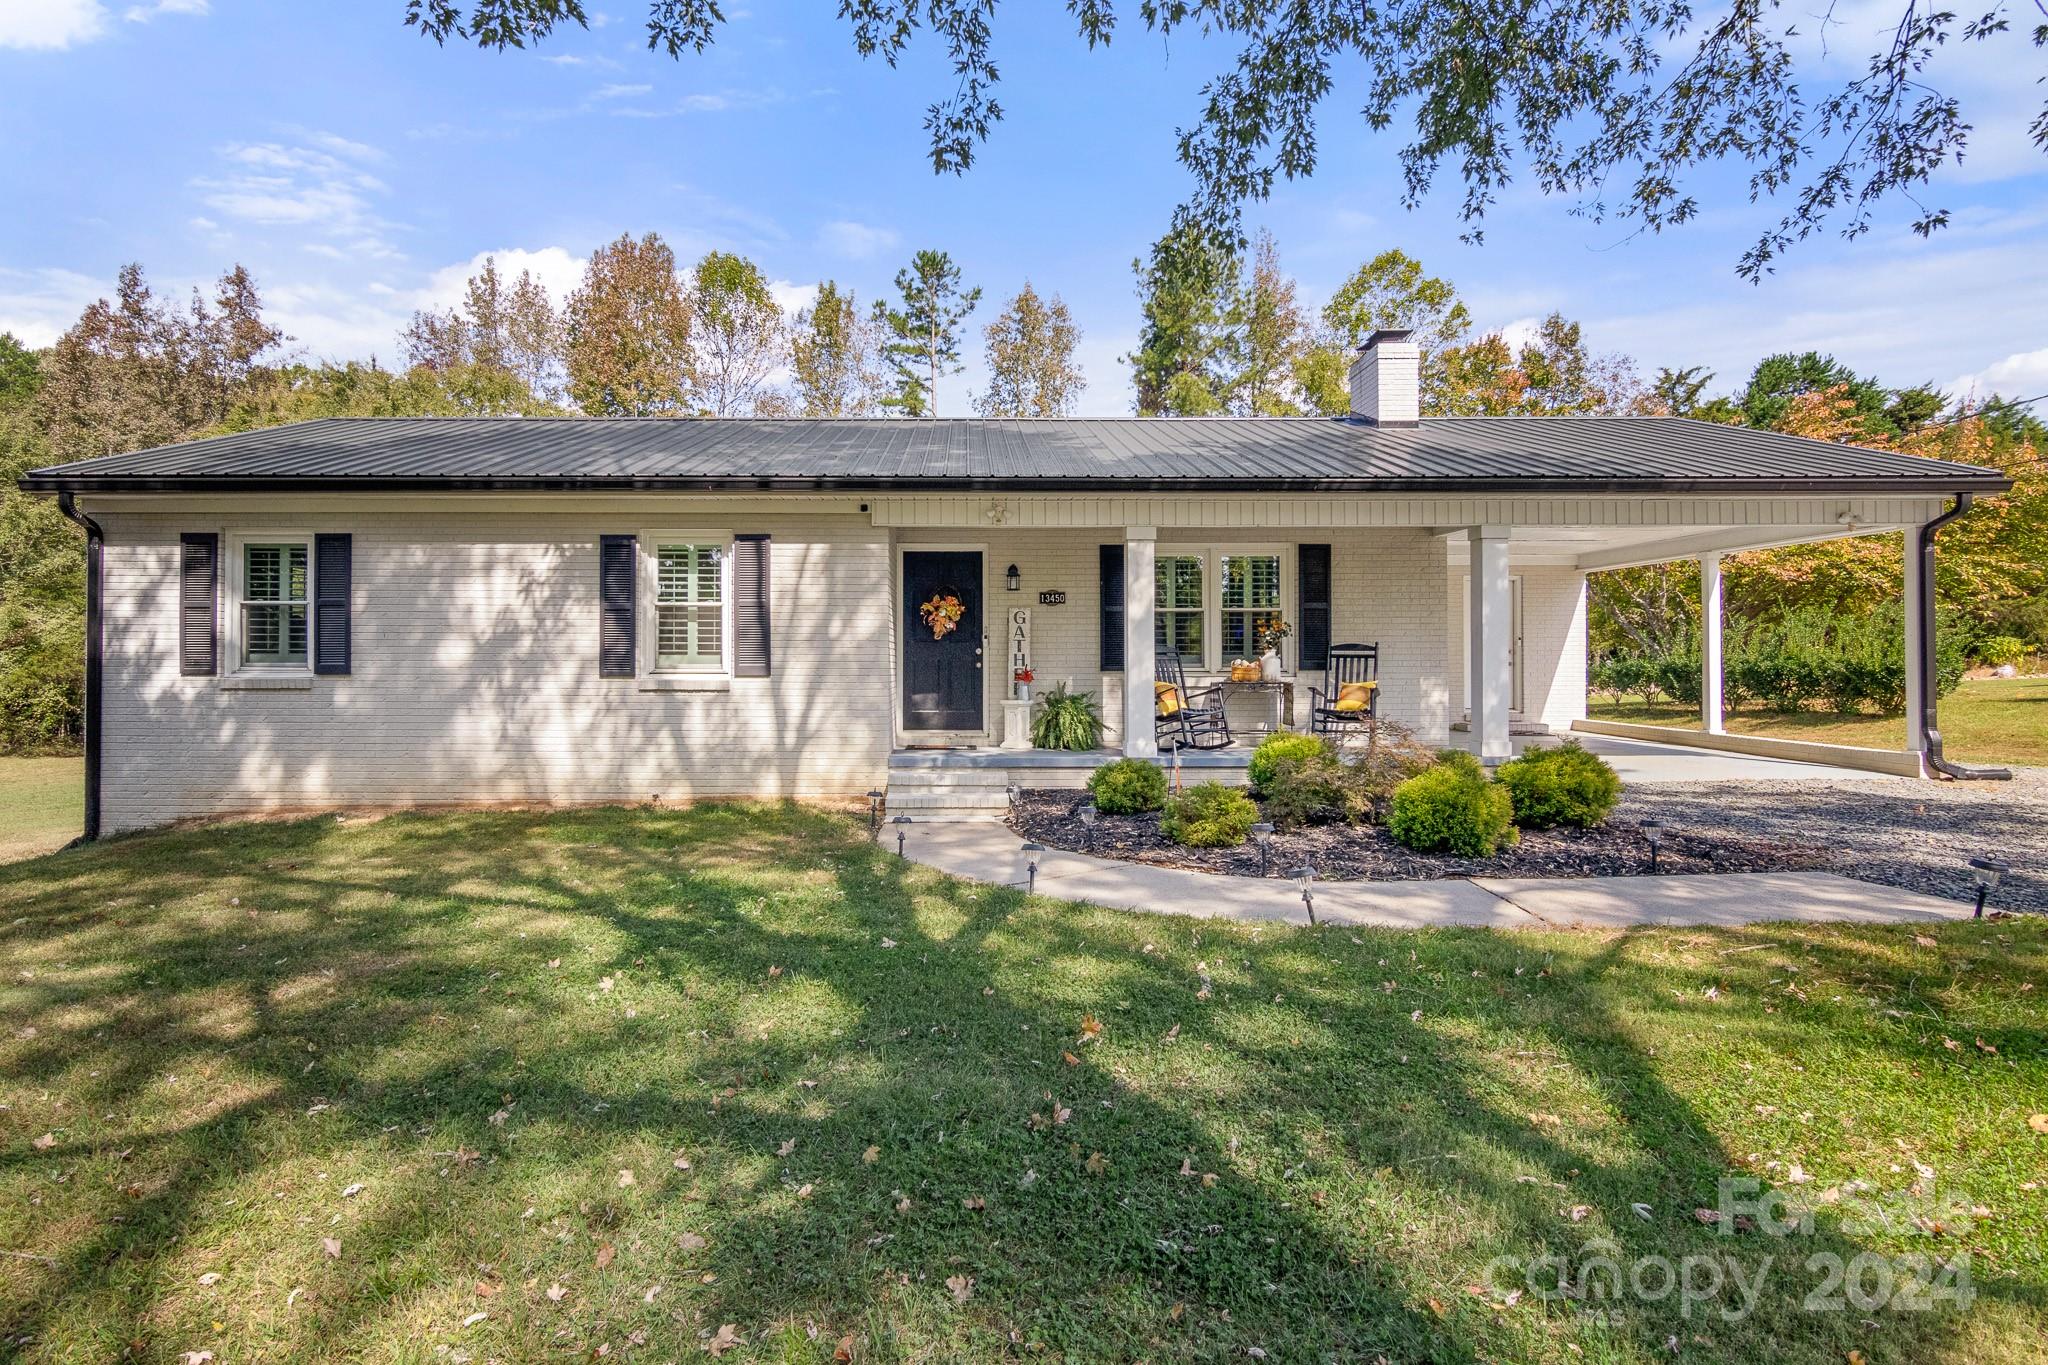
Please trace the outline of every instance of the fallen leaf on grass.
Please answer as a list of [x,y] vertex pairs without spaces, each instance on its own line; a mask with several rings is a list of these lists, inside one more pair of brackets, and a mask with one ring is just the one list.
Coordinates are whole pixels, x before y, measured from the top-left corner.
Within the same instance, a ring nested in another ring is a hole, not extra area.
[[796,1146],[796,1139],[790,1138],[782,1142],[776,1150],[777,1157],[786,1158],[792,1154]]
[[854,1359],[856,1340],[854,1334],[847,1334],[839,1339],[835,1347],[833,1359],[836,1365],[849,1365]]
[[1077,1055],[1070,1051],[1063,1051],[1062,1058],[1065,1063],[1070,1066],[1078,1066],[1080,1063],[1080,1059]]
[[1102,1024],[1091,1014],[1084,1014],[1080,1024],[1080,1033],[1079,1042],[1084,1043],[1095,1041],[1102,1032]]
[[1532,1124],[1545,1127],[1561,1127],[1563,1120],[1555,1114],[1544,1112],[1530,1113],[1529,1118]]
[[612,1263],[616,1254],[615,1247],[611,1244],[607,1243],[600,1246],[595,1255],[595,1263],[598,1269],[604,1269]]
[[1163,1036],[1162,1041],[1167,1042],[1176,1042],[1181,1030],[1181,1025],[1177,1022]]
[[704,1249],[707,1244],[706,1239],[696,1233],[686,1232],[679,1235],[677,1240],[679,1248],[685,1251],[695,1251]]
[[181,1365],[210,1365],[216,1359],[213,1351],[201,1350],[182,1352],[178,1358]]
[[1931,948],[1937,946],[1937,940],[1927,935],[1916,934],[1913,939],[1914,943],[1918,946]]
[[807,1182],[798,1188],[796,1192],[796,1197],[800,1200],[804,1200],[810,1198],[814,1191],[814,1185]]
[[326,1256],[331,1259],[336,1259],[340,1257],[342,1250],[342,1245],[339,1240],[331,1237],[324,1237],[321,1242],[322,1248]]
[[663,1287],[658,1284],[648,1288],[642,1295],[643,1303],[652,1304],[661,1293]]
[[461,1325],[465,1328],[472,1327],[486,1320],[489,1315],[485,1312],[480,1311],[471,1314],[464,1318]]
[[551,1283],[545,1294],[548,1301],[558,1303],[567,1297],[569,1291],[564,1286],[558,1283]]
[[2028,1122],[2030,1128],[2037,1133],[2048,1134],[2048,1113],[2037,1113],[2030,1116]]
[[197,1281],[199,1285],[209,1287],[217,1283],[223,1278],[219,1272],[208,1272],[199,1276]]
[[56,1139],[53,1132],[49,1132],[34,1139],[31,1146],[37,1150],[48,1150],[56,1145]]
[[741,1344],[742,1340],[738,1334],[734,1323],[721,1324],[716,1333],[705,1343],[704,1349],[715,1358]]
[[1699,1222],[1706,1225],[1714,1225],[1723,1221],[1723,1216],[1718,1210],[1701,1207],[1696,1207],[1693,1212],[1695,1219]]
[[947,1278],[945,1282],[956,1303],[965,1303],[972,1296],[975,1285],[975,1277],[957,1274]]
[[768,975],[771,979],[779,977],[783,974],[783,968],[778,965],[771,965],[768,971]]
[[692,1164],[689,1158],[682,1156],[677,1156],[672,1163],[673,1168],[680,1171],[688,1171],[692,1169]]
[[1586,1205],[1574,1205],[1563,1211],[1570,1221],[1577,1223],[1585,1221],[1592,1213],[1591,1207]]
[[495,1296],[498,1291],[497,1286],[487,1281],[478,1281],[474,1287],[474,1291],[479,1298],[489,1298]]
[[862,1163],[870,1165],[874,1164],[879,1160],[881,1153],[878,1145],[871,1145],[864,1150],[862,1157]]
[[363,1182],[354,1182],[343,1188],[339,1196],[345,1199],[351,1198],[363,1191],[366,1187]]
[[985,1211],[985,1199],[978,1196],[970,1196],[962,1199],[962,1207],[970,1211]]
[[1109,1164],[1107,1158],[1099,1151],[1095,1151],[1084,1161],[1084,1168],[1090,1175],[1100,1175],[1105,1173]]
[[630,1169],[622,1169],[618,1172],[617,1183],[618,1188],[626,1188],[635,1185],[634,1172]]
[[510,1117],[509,1109],[500,1108],[489,1117],[488,1122],[494,1126],[503,1126]]

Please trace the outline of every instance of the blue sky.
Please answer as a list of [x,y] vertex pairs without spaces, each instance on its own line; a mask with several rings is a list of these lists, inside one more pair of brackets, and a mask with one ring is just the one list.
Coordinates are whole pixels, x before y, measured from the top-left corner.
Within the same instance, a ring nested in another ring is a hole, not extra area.
[[[0,0],[0,183],[13,210],[0,218],[0,329],[49,342],[132,259],[162,288],[183,289],[239,260],[255,271],[271,312],[312,356],[391,358],[397,331],[415,307],[453,300],[474,261],[489,251],[567,291],[591,247],[624,231],[659,231],[687,260],[714,246],[753,256],[792,302],[826,276],[874,298],[916,247],[946,248],[986,292],[968,373],[942,386],[941,412],[959,415],[979,378],[979,326],[1025,278],[1067,299],[1083,332],[1084,413],[1126,413],[1131,395],[1119,357],[1133,342],[1138,318],[1130,269],[1189,186],[1173,156],[1174,128],[1195,118],[1201,82],[1229,62],[1223,44],[1144,34],[1133,3],[1111,48],[1087,52],[1062,8],[1011,0],[996,16],[1006,118],[966,178],[932,176],[919,120],[952,83],[936,45],[923,43],[898,70],[860,59],[826,5],[736,7],[712,50],[674,62],[641,46],[642,0],[599,0],[597,25],[520,54],[437,48],[401,25],[402,0],[326,5],[223,0]],[[1967,165],[1946,171],[1928,198],[1954,210],[1956,226],[1924,243],[1893,212],[1862,242],[1808,241],[1761,287],[1734,277],[1737,255],[1774,214],[1747,203],[1739,174],[1701,176],[1702,220],[1658,237],[1586,222],[1528,186],[1510,187],[1478,247],[1458,242],[1455,177],[1419,212],[1400,207],[1396,136],[1367,131],[1342,87],[1324,110],[1319,173],[1251,209],[1312,305],[1376,251],[1400,246],[1458,284],[1482,326],[1518,328],[1554,308],[1583,321],[1595,348],[1632,353],[1643,366],[1706,364],[1731,388],[1769,350],[1822,348],[1892,383],[1978,384],[2013,396],[2048,391],[2048,164],[2022,133],[2039,97],[2032,54],[2016,42],[1945,54],[1933,77],[1963,95],[1980,130]],[[1851,71],[1886,25],[1884,4],[1855,0],[1806,59],[1814,80]]]

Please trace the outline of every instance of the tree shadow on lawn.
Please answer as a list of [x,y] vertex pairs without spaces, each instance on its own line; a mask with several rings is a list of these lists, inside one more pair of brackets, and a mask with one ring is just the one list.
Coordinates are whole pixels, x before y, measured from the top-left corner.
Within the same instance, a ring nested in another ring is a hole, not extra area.
[[[1806,1256],[1863,1249],[1836,1231],[1799,1239],[1724,1236],[1692,1220],[1736,1164],[1620,1018],[1673,984],[1629,958],[1629,936],[1574,957],[1539,935],[1235,929],[1075,907],[946,880],[866,845],[847,819],[795,807],[401,817],[358,830],[323,821],[183,832],[27,863],[0,901],[9,953],[54,941],[62,950],[0,993],[0,1040],[22,1116],[0,1115],[0,1207],[54,1261],[0,1265],[0,1338],[52,1359],[140,1342],[138,1359],[231,1343],[240,1354],[425,1358],[444,1343],[484,1356],[635,1345],[670,1354],[729,1321],[768,1355],[827,1360],[841,1332],[868,1358],[987,1358],[1042,1349],[1072,1358],[1428,1359],[1662,1357],[1667,1336],[1712,1355],[1923,1360],[1958,1343],[1950,1313],[1805,1313]],[[1553,1303],[1468,1293],[1495,1255],[1583,1266],[1590,1248],[1624,1267],[1646,1255],[1774,1265],[1753,1316],[1731,1325],[1710,1305],[1623,1299],[1602,1319]],[[2039,1287],[1997,1289],[2039,1331]],[[41,1088],[63,1096],[61,1111],[23,1102]]]

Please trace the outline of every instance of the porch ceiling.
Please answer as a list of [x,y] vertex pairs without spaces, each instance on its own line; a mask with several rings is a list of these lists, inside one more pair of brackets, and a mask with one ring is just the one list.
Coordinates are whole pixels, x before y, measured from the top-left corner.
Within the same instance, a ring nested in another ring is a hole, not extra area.
[[[1567,566],[1589,571],[1648,565],[1699,556],[1902,531],[1906,524],[1864,524],[1852,521],[1833,524],[1645,526],[1541,526],[1515,525],[1509,528],[1509,557],[1514,564]],[[1470,537],[1466,527],[1442,529],[1448,562],[1460,568],[1469,563]]]

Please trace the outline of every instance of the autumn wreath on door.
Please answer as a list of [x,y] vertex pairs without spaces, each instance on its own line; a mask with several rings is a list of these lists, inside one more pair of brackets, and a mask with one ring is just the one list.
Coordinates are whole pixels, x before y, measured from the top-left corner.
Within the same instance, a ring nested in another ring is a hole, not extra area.
[[957,628],[964,614],[964,607],[959,597],[949,591],[941,591],[923,603],[920,610],[922,620],[932,631],[934,640],[943,638]]

